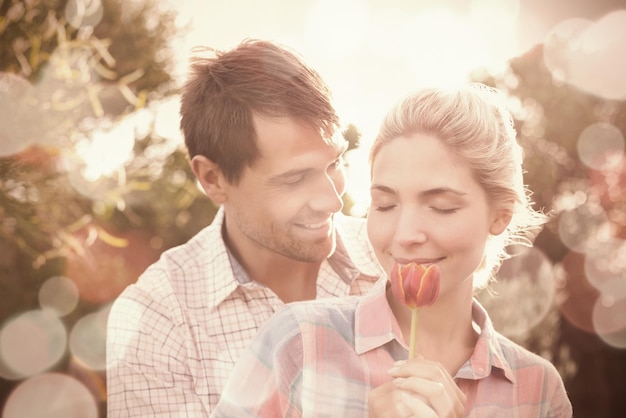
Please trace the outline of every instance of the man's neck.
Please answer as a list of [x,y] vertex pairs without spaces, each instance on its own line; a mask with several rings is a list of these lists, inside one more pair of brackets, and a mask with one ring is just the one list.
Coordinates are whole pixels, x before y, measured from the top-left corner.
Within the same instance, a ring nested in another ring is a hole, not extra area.
[[264,285],[273,291],[283,302],[287,303],[297,301],[315,299],[317,291],[316,292],[317,279],[320,267],[320,263],[309,263],[292,260],[282,256],[268,257],[259,257],[256,253],[254,259],[250,262],[244,259],[239,259],[239,261],[247,273],[250,279]]

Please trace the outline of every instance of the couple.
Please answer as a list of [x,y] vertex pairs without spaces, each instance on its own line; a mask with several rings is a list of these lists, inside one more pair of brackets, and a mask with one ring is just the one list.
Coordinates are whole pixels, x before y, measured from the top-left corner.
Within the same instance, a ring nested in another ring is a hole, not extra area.
[[[194,173],[209,198],[221,207],[211,224],[182,246],[169,250],[115,301],[110,313],[107,340],[108,416],[278,416],[439,417],[482,416],[567,417],[573,415],[561,379],[552,364],[496,334],[485,311],[472,297],[475,288],[486,285],[506,256],[505,245],[528,240],[545,219],[532,209],[522,181],[521,154],[509,114],[494,102],[495,92],[475,85],[452,90],[425,90],[408,96],[388,113],[371,150],[371,207],[366,221],[340,215],[345,188],[342,155],[347,146],[337,133],[339,121],[322,78],[293,52],[270,42],[250,40],[227,52],[194,63],[182,97],[181,124]],[[393,297],[387,277],[393,264],[413,261],[437,265],[442,275],[438,302],[421,310],[416,346],[419,356],[407,361],[411,310]]]

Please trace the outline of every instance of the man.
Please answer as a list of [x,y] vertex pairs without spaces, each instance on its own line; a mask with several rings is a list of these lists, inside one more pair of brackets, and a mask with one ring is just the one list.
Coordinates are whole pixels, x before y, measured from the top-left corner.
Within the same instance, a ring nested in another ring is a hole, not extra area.
[[220,207],[212,223],[183,245],[169,250],[114,302],[108,321],[107,347],[108,416],[208,416],[217,401],[234,364],[257,331],[276,310],[287,302],[367,292],[381,272],[366,237],[365,221],[340,215],[345,184],[342,156],[347,144],[337,133],[339,122],[323,80],[294,53],[269,41],[247,40],[232,50],[196,60],[182,94],[181,125],[194,174],[208,197]]

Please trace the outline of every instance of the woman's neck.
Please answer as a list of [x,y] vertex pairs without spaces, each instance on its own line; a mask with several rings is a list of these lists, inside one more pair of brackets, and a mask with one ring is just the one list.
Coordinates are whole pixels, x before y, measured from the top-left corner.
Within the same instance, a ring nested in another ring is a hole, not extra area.
[[[417,327],[416,352],[428,360],[440,362],[453,376],[467,360],[471,355],[478,339],[478,333],[474,328],[472,322],[472,290],[458,289],[456,291],[442,294],[436,303],[432,306],[420,308]],[[387,296],[390,306],[398,322],[407,346],[410,345],[411,309],[397,300],[393,296],[390,289],[387,289]]]

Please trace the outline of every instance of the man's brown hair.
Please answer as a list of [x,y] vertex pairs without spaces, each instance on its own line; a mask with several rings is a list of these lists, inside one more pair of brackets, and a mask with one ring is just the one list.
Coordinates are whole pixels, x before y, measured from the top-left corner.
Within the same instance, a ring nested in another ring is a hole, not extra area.
[[235,48],[227,52],[209,49],[210,57],[193,58],[190,76],[183,89],[181,108],[181,126],[190,158],[196,155],[203,155],[218,165],[229,182],[237,184],[244,168],[252,164],[259,155],[252,118],[253,114],[269,117],[291,117],[317,128],[326,139],[333,136],[340,122],[331,101],[330,91],[318,73],[305,63],[295,52],[272,42],[260,40],[245,40]]

